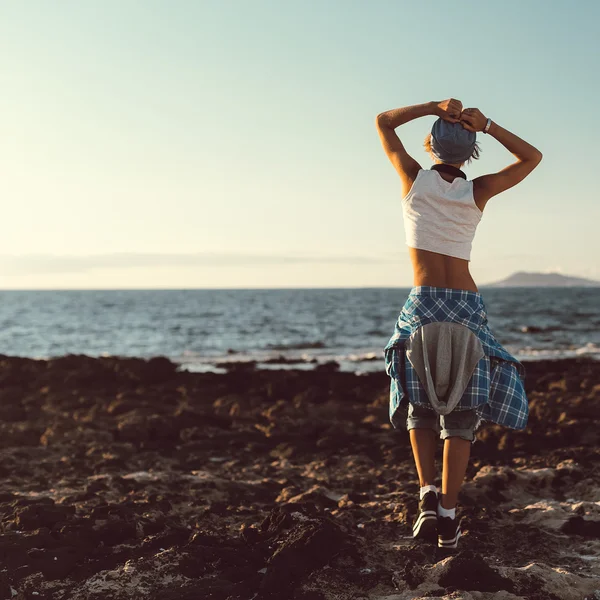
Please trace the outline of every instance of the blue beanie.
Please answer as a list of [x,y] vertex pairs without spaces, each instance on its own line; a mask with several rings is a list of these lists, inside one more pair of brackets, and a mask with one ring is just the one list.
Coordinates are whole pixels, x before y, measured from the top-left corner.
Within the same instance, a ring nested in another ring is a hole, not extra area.
[[438,118],[432,126],[431,135],[431,153],[440,160],[446,163],[462,163],[472,156],[476,141],[476,133],[468,130],[459,122],[454,123]]

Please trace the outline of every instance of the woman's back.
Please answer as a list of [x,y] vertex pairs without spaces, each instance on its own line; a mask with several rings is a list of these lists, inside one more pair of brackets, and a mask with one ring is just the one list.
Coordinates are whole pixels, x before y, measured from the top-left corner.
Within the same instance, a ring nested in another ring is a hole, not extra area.
[[[466,179],[466,175],[458,169],[453,169],[461,175],[450,182],[442,178],[436,167],[429,170],[420,169],[409,192],[402,200],[403,219],[407,245],[414,248],[427,250],[454,257],[470,260],[471,248],[477,227],[483,214],[475,203],[473,196],[473,182]],[[441,166],[442,169],[449,169],[445,166]]]
[[459,175],[440,171],[434,168],[430,170],[420,170],[409,192],[403,199],[403,214],[406,239],[413,268],[415,286],[428,286],[464,289],[477,292],[477,287],[469,272],[468,264],[470,259],[471,246],[476,228],[483,213],[474,201],[473,182],[466,179],[463,172]]

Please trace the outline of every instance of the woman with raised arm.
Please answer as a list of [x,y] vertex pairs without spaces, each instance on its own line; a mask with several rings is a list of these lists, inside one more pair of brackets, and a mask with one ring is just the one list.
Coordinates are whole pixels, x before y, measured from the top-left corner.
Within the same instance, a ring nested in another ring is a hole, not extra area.
[[[376,124],[384,150],[401,178],[402,207],[407,245],[413,268],[413,286],[396,322],[393,334],[384,349],[386,373],[391,377],[389,414],[392,425],[408,429],[420,485],[419,512],[413,526],[413,537],[434,540],[440,548],[456,548],[462,532],[455,510],[459,491],[464,479],[475,432],[482,421],[489,421],[515,429],[525,429],[528,417],[528,402],[523,385],[525,374],[524,366],[495,339],[487,323],[487,309],[469,270],[472,242],[487,202],[494,196],[522,181],[541,161],[543,155],[536,148],[483,115],[477,108],[464,109],[460,101],[453,98],[386,111],[377,116]],[[475,136],[478,131],[495,138],[518,159],[499,172],[469,180],[461,169],[481,153]],[[429,169],[423,169],[406,151],[394,129],[416,117],[438,116],[425,140],[425,148],[435,164]],[[444,440],[441,494],[435,484],[436,475],[434,459],[437,435]]]

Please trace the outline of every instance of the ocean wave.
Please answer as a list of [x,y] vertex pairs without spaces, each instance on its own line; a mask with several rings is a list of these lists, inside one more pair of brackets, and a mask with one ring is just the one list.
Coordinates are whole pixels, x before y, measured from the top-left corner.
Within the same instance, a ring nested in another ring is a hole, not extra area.
[[320,349],[328,347],[324,342],[320,341],[315,342],[302,342],[294,344],[267,344],[266,347],[272,350],[284,350],[307,349]]
[[522,360],[538,360],[546,358],[571,358],[579,356],[588,356],[592,358],[600,357],[600,346],[591,342],[579,347],[574,346],[567,349],[538,349],[528,347],[513,351],[515,358]]
[[562,331],[566,328],[559,326],[547,326],[547,327],[531,325],[524,325],[519,328],[520,333],[546,333],[551,332]]

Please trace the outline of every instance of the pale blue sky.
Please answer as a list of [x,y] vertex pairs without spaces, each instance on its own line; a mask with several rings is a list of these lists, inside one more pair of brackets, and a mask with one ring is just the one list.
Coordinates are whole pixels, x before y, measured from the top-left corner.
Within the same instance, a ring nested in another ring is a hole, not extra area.
[[[0,105],[2,140],[0,147],[0,192],[3,208],[0,241],[0,288],[243,287],[314,287],[411,286],[412,276],[404,239],[398,177],[382,151],[374,123],[376,113],[400,106],[454,97],[479,110],[543,151],[543,162],[524,183],[489,201],[473,244],[471,272],[480,286],[520,270],[549,271],[600,279],[600,219],[596,149],[600,128],[597,100],[600,96],[600,3],[528,0],[495,2],[220,0],[106,0],[0,1]],[[483,157],[465,169],[469,178],[500,169],[515,159],[495,139],[479,134]],[[426,168],[432,165],[421,144],[435,119],[427,116],[396,129],[408,150]]]

